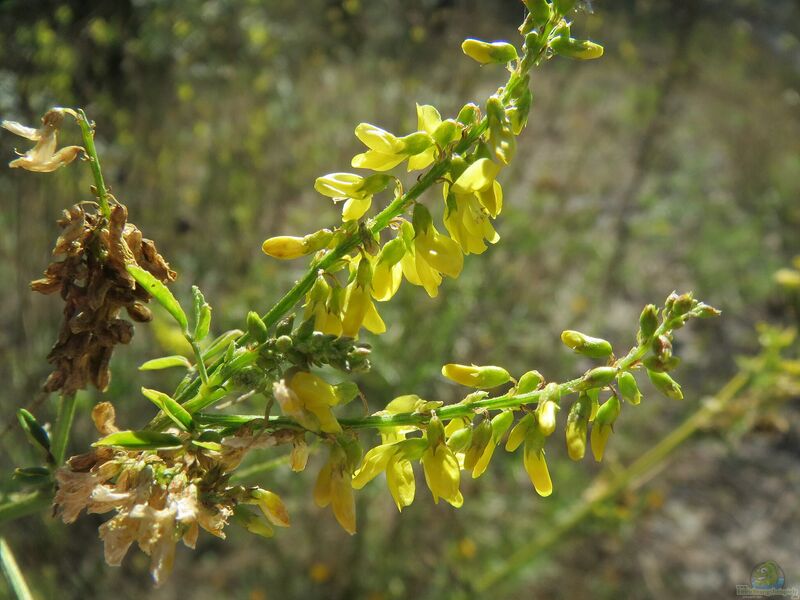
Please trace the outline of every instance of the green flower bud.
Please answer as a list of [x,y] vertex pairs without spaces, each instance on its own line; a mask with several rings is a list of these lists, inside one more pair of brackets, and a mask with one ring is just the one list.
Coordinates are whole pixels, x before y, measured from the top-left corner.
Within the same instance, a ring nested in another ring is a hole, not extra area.
[[649,379],[657,390],[667,397],[677,400],[683,400],[683,395],[680,385],[667,374],[662,372],[653,371],[649,369],[647,371]]
[[391,175],[376,173],[365,178],[358,189],[358,195],[369,196],[379,193],[385,190],[394,179]]
[[523,0],[530,14],[530,16],[534,23],[537,27],[543,25],[549,21],[552,13],[550,3],[545,0]]
[[479,117],[480,111],[479,107],[473,103],[468,103],[462,107],[457,116],[456,120],[467,128],[477,122]]
[[639,342],[643,343],[650,339],[658,328],[658,311],[655,305],[649,303],[643,310],[640,316]]
[[471,425],[457,430],[451,435],[447,441],[447,444],[453,452],[460,452],[465,450],[471,443],[473,432],[473,428]]
[[294,320],[294,315],[290,315],[279,322],[276,327],[276,335],[278,336],[291,334],[292,332]]
[[592,401],[586,393],[582,391],[572,406],[568,415],[565,433],[568,452],[570,458],[574,461],[579,461],[584,457],[585,453],[587,435],[589,419],[592,407]]
[[247,316],[247,324],[248,334],[260,343],[266,342],[269,337],[268,329],[259,315],[254,311],[250,311]]
[[505,449],[510,452],[514,452],[522,443],[525,439],[528,432],[533,426],[535,424],[536,420],[534,413],[527,413],[522,417],[512,429],[506,442]]
[[585,60],[598,58],[602,56],[604,51],[602,46],[588,40],[579,40],[563,36],[554,38],[550,43],[550,47],[555,53],[572,58]]
[[574,330],[565,330],[561,335],[561,339],[563,343],[577,353],[592,358],[599,359],[609,357],[612,353],[612,345],[607,341],[602,339],[589,336]]
[[617,367],[604,366],[595,368],[587,372],[576,387],[576,391],[583,391],[595,388],[600,388],[604,387],[610,383],[615,379],[617,372]]
[[434,415],[429,421],[427,428],[427,436],[428,442],[431,447],[438,444],[444,440],[444,428],[442,423],[438,416]]
[[522,375],[519,379],[516,386],[515,391],[516,394],[525,394],[537,390],[544,380],[544,377],[537,370],[531,370]]
[[447,364],[442,367],[442,374],[446,377],[454,381],[463,385],[480,389],[490,389],[505,384],[511,380],[511,376],[506,370],[501,367],[493,366],[484,366],[452,364]]
[[497,443],[502,437],[514,421],[514,415],[512,410],[504,410],[491,419],[492,434],[494,443]]
[[644,366],[651,371],[664,373],[674,369],[680,364],[680,358],[673,356],[668,357],[656,356],[649,356],[642,361]]
[[511,44],[504,42],[497,42],[491,43],[473,39],[467,39],[462,44],[462,51],[468,56],[481,64],[500,63],[507,63],[518,58],[516,48]]
[[[525,82],[523,90],[519,98],[515,99],[513,103],[507,110],[507,115],[511,124],[514,135],[519,135],[527,124],[529,114],[533,99],[531,90]],[[526,74],[526,79],[529,77]]]
[[626,371],[620,374],[617,379],[619,390],[624,400],[634,405],[638,405],[641,400],[641,394],[634,376],[632,373]]
[[465,453],[464,462],[464,466],[465,470],[473,470],[476,464],[483,454],[488,444],[492,442],[492,427],[489,419],[485,419],[474,429],[470,445]]
[[590,410],[589,421],[593,422],[596,416],[599,406],[599,399],[600,389],[590,389],[584,393],[589,397],[590,401]]
[[287,335],[282,335],[276,338],[275,344],[275,348],[280,352],[284,353],[291,349],[293,345],[293,341],[291,337]]
[[452,119],[445,119],[435,130],[432,135],[433,140],[441,147],[445,147],[459,139],[461,135],[461,129],[458,122]]

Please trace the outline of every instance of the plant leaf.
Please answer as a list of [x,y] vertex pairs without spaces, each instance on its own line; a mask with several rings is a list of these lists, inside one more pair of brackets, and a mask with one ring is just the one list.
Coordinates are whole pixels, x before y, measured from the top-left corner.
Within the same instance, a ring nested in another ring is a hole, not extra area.
[[188,320],[182,308],[170,290],[165,285],[149,272],[134,264],[128,263],[125,268],[135,280],[148,291],[153,298],[166,309],[182,328],[184,333],[188,333]]
[[185,357],[181,355],[171,355],[146,361],[139,368],[141,371],[165,369],[178,366],[190,369],[192,366],[191,362]]
[[93,446],[115,446],[126,448],[144,450],[149,450],[177,448],[182,446],[182,442],[180,438],[174,435],[168,433],[145,430],[136,431],[128,430],[114,433],[103,438],[94,443]]
[[142,388],[143,395],[149,399],[183,430],[188,431],[192,430],[194,424],[190,413],[176,401],[168,395],[162,392],[155,390],[146,388]]

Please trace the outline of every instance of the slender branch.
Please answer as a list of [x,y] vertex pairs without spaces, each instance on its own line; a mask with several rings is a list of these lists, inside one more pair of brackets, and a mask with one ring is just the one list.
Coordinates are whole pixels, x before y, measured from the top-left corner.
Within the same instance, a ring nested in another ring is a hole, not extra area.
[[[518,409],[526,405],[538,403],[544,392],[542,389],[516,395],[513,390],[498,396],[484,398],[466,403],[457,403],[437,409],[435,413],[440,419],[449,420],[454,418],[474,416],[478,410]],[[343,428],[351,430],[392,428],[400,426],[423,426],[428,423],[432,415],[427,413],[398,413],[391,415],[375,414],[360,418],[339,418],[338,421]],[[294,420],[286,417],[272,416],[265,420],[262,415],[226,415],[199,413],[195,416],[199,422],[210,425],[239,426],[261,422],[269,428],[305,429]],[[629,371],[637,366],[639,362],[648,352],[650,340],[671,330],[674,326],[674,321],[666,320],[661,323],[652,336],[636,345],[622,358],[614,363],[620,372]],[[583,376],[558,384],[559,395],[564,396],[575,393],[583,380]]]
[[4,538],[0,538],[0,564],[5,575],[14,594],[18,600],[33,600],[33,596],[21,572],[11,549]]
[[109,219],[111,215],[108,199],[110,194],[105,184],[99,160],[94,141],[94,127],[89,121],[83,109],[77,109],[77,121],[82,133],[84,144],[84,148],[90,164],[94,179],[95,192],[101,212],[106,219]]

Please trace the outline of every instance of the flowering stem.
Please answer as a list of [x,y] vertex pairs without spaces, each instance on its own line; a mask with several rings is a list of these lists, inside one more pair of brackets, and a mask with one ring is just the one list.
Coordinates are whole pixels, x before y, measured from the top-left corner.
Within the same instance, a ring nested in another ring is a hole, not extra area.
[[[479,411],[510,409],[518,409],[526,405],[538,403],[545,390],[541,389],[516,395],[513,390],[498,396],[484,398],[467,403],[459,403],[445,406],[434,412],[442,421],[460,417],[472,417]],[[428,423],[432,415],[425,413],[400,413],[391,415],[371,415],[360,418],[341,418],[337,420],[344,429],[372,429],[391,428],[401,426],[423,426]],[[614,363],[620,373],[636,367],[639,362],[648,352],[650,340],[666,333],[675,327],[675,320],[664,320],[650,337],[640,342],[630,350],[628,354]],[[265,422],[261,415],[223,415],[200,413],[195,416],[201,423],[219,425],[233,426]],[[270,416],[265,423],[270,428],[304,429],[295,420],[286,417]],[[558,384],[561,397],[577,392],[580,384],[584,380],[583,376]]]
[[[358,247],[362,240],[356,233],[349,236],[318,260],[313,261],[306,272],[294,285],[262,318],[266,327],[271,328],[297,305],[312,287],[320,272],[324,272],[348,253]],[[407,191],[395,199],[371,220],[368,225],[371,233],[376,236],[390,224],[392,220],[401,215],[426,191],[448,172],[449,164],[446,159],[436,163]],[[540,62],[548,47],[545,41],[536,47],[526,48],[504,87],[503,100],[507,101],[517,87],[525,82],[525,75],[534,66]],[[488,119],[484,116],[482,120],[472,126],[452,151],[455,154],[462,154],[468,151],[488,129]],[[181,393],[176,395],[175,399],[182,403],[194,397],[200,388],[200,380],[195,378],[188,385],[182,384]],[[545,25],[541,39],[545,40],[554,26],[561,20],[561,15],[553,14],[551,20]],[[170,424],[166,416],[157,417],[150,423],[149,428],[158,429]],[[249,334],[245,334],[237,340],[237,346],[241,347],[250,341]],[[208,373],[212,374],[218,367],[219,363],[208,368]]]
[[669,458],[673,451],[709,422],[710,418],[719,413],[731,403],[752,378],[749,373],[741,372],[734,376],[715,397],[713,402],[706,403],[654,446],[636,460],[631,465],[608,480],[601,476],[588,489],[585,497],[557,516],[554,526],[548,528],[515,551],[506,562],[487,572],[475,582],[475,592],[483,592],[503,582],[509,581],[512,575],[530,564],[533,559],[554,544],[587,518],[596,513],[598,507],[628,489],[637,487],[652,474]]
[[84,148],[90,164],[94,179],[95,192],[101,212],[106,219],[109,219],[111,215],[108,199],[110,195],[104,181],[98,156],[94,142],[94,129],[92,125],[89,121],[83,109],[77,109],[77,122],[81,129],[84,144]]

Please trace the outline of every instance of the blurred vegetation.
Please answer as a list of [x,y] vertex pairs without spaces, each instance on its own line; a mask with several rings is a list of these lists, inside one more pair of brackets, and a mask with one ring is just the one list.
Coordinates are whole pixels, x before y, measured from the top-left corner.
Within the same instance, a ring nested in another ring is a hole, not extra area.
[[[560,59],[535,74],[533,111],[515,162],[503,176],[507,207],[497,226],[504,243],[466,262],[463,277],[446,283],[436,300],[407,285],[383,311],[392,328],[374,345],[374,371],[359,381],[374,411],[398,394],[413,391],[432,399],[452,401],[458,392],[437,373],[449,361],[502,364],[515,373],[535,367],[554,380],[574,374],[580,359],[558,347],[558,334],[565,328],[581,329],[628,347],[640,307],[686,288],[723,311],[723,318],[696,324],[681,337],[686,365],[678,371],[688,401],[678,405],[650,395],[619,429],[603,469],[630,463],[737,372],[736,356],[758,352],[757,322],[797,323],[797,303],[776,287],[772,275],[800,251],[800,10],[794,0],[600,1],[577,27],[606,47],[606,57],[589,65]],[[514,0],[488,3],[471,0],[309,0],[303,3],[245,0],[120,0],[116,2],[0,0],[0,116],[32,123],[52,105],[83,106],[98,125],[97,141],[108,183],[129,208],[132,220],[153,239],[180,274],[175,290],[184,299],[197,283],[213,305],[218,329],[240,326],[247,309],[269,307],[302,271],[262,256],[259,243],[268,235],[304,233],[338,220],[337,211],[311,188],[316,175],[345,169],[359,145],[351,130],[362,120],[397,131],[415,128],[414,102],[432,103],[451,114],[466,101],[483,99],[497,84],[496,73],[477,69],[458,49],[463,38],[501,39],[511,37],[523,11]],[[202,537],[196,552],[180,551],[171,582],[154,594],[142,555],[132,553],[121,570],[105,567],[94,514],[67,528],[43,515],[12,524],[4,532],[33,588],[41,597],[266,598],[469,598],[469,581],[502,562],[577,498],[601,468],[553,453],[554,496],[536,497],[519,463],[504,456],[478,483],[465,482],[466,505],[459,512],[421,497],[400,516],[381,483],[371,485],[359,496],[359,535],[349,538],[310,500],[311,472],[298,476],[281,469],[255,475],[286,498],[294,525],[269,542],[232,529],[228,542]],[[614,504],[572,533],[570,545],[503,584],[501,597],[668,597],[730,597],[755,563],[774,557],[792,583],[800,582],[799,542],[786,535],[752,538],[758,520],[736,508],[742,489],[797,498],[800,480],[785,468],[800,453],[796,409],[785,408],[785,425],[722,443],[710,440],[693,449],[689,465],[664,473],[648,491]],[[60,209],[88,196],[89,170],[65,169],[47,178],[0,169],[0,278],[0,377],[6,383],[2,415],[3,472],[33,460],[12,417],[18,406],[30,406],[45,420],[54,418],[54,401],[37,394],[60,317],[52,299],[30,295],[28,284],[46,266]],[[135,367],[149,357],[184,350],[166,318],[160,318],[114,358],[111,391],[122,423],[139,427],[150,417],[139,410],[138,386],[170,387],[169,375],[140,374]],[[94,435],[87,414],[97,395],[82,394],[72,452],[81,451]],[[695,523],[703,560],[686,553],[686,528]],[[795,509],[757,514],[772,524],[791,523]],[[731,521],[703,521],[710,504],[731,512]],[[2,155],[12,158],[13,137],[2,136]]]

